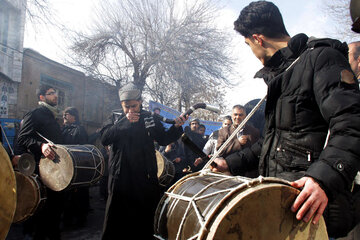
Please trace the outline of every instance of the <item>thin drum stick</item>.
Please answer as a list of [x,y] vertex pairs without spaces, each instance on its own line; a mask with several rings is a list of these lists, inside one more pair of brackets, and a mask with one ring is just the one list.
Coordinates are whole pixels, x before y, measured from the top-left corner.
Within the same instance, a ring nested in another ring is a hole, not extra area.
[[211,158],[205,165],[202,170],[208,169],[209,167],[219,155],[224,150],[237,134],[237,133],[241,131],[247,122],[253,115],[258,109],[265,100],[267,96],[265,95],[257,104],[245,118],[241,123],[229,137],[223,144],[219,149],[218,151],[214,153],[214,154]]

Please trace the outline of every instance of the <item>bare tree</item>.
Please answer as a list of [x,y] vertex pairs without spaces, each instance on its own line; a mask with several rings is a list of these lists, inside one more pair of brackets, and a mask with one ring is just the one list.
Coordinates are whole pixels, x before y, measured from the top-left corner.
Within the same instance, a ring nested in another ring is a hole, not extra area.
[[41,23],[47,23],[52,22],[53,17],[52,16],[53,13],[51,5],[49,0],[28,0],[24,2],[26,11],[26,14],[29,21],[34,24]]
[[98,18],[89,34],[77,33],[73,40],[73,64],[81,67],[89,74],[115,84],[119,87],[132,80],[151,98],[162,103],[181,110],[187,108],[195,101],[200,101],[211,97],[210,101],[222,101],[221,87],[230,84],[227,77],[231,70],[232,61],[226,51],[224,44],[228,41],[225,34],[215,27],[215,19],[218,10],[209,0],[199,1],[169,0],[119,0],[104,2],[96,11]]
[[[350,0],[323,0],[323,11],[330,17],[330,21],[334,23],[333,26],[334,30],[328,33],[329,35],[333,37],[344,41],[351,42],[359,38],[359,34],[353,32],[351,29],[352,22],[349,8],[350,4]],[[331,23],[328,24],[331,25]]]

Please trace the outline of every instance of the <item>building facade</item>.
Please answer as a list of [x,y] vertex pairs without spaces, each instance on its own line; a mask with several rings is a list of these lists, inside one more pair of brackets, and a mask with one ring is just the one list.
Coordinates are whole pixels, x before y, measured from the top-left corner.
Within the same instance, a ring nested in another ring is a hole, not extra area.
[[23,48],[26,10],[27,0],[0,0],[0,121],[5,130],[15,127],[7,123],[21,119],[29,111],[38,106],[37,90],[41,84],[47,84],[56,88],[59,100],[59,109],[62,110],[66,107],[71,106],[76,107],[81,115],[81,121],[89,133],[95,132],[102,124],[110,113],[112,109],[119,108],[119,103],[117,91],[115,87],[86,76],[81,72],[66,66],[47,58],[34,50]]
[[24,49],[22,79],[19,85],[17,102],[16,117],[20,119],[29,111],[38,107],[37,90],[41,84],[47,84],[52,86],[56,89],[58,96],[58,106],[60,111],[67,107],[72,106],[76,107],[79,111],[82,124],[85,126],[89,133],[93,132],[98,128],[102,126],[102,124],[111,112],[112,109],[119,108],[120,105],[117,92],[116,87],[88,77],[83,73],[47,58],[39,53],[31,49]]
[[14,113],[16,104],[18,84],[21,82],[23,49],[26,5],[26,0],[1,0],[0,3],[0,91],[0,118],[11,118],[15,116]]

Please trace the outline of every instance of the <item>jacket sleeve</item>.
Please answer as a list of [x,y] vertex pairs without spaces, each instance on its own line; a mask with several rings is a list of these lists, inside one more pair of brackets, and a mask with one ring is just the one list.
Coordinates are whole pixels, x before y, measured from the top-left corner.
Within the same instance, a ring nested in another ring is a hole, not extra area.
[[236,175],[244,175],[246,172],[257,169],[259,164],[259,157],[261,152],[263,140],[263,138],[260,138],[259,140],[250,147],[234,153],[229,155],[225,158],[225,160],[229,168],[230,173],[235,176]]
[[223,144],[226,140],[228,136],[227,131],[228,131],[227,128],[221,128],[219,131],[219,135],[217,140],[216,149],[216,150],[220,150],[219,149]]
[[207,155],[212,154],[214,152],[216,143],[217,140],[213,138],[213,133],[211,133],[211,134],[203,149],[203,152]]
[[126,134],[126,130],[130,128],[131,124],[127,119],[128,118],[123,118],[115,123],[113,123],[113,120],[111,116],[105,123],[103,128],[100,131],[101,137],[101,141],[104,147],[112,144],[117,141]]
[[160,121],[151,117],[146,120],[145,122],[145,126],[152,125],[149,123],[153,120],[155,125],[154,128],[150,127],[148,128],[149,132],[152,136],[161,146],[165,146],[169,144],[178,140],[183,132],[183,128],[181,127],[176,127],[173,125],[168,129],[166,129]]
[[249,126],[251,130],[250,131],[250,145],[252,145],[259,140],[260,134],[259,130],[256,128],[250,125]]
[[324,186],[326,191],[331,194],[333,191],[340,192],[350,188],[357,172],[360,168],[360,97],[358,84],[355,78],[351,79],[348,74],[351,70],[346,58],[337,51],[330,48],[324,48],[317,57],[314,72],[313,90],[316,102],[324,119],[328,125],[330,133],[328,143],[321,153],[318,161],[314,162],[307,171],[306,175],[311,176]]
[[36,124],[36,113],[34,111],[27,113],[24,117],[23,121],[18,137],[18,144],[30,150],[33,154],[40,155],[41,155],[41,146],[44,141],[39,141],[37,136],[36,129],[37,129]]
[[88,135],[84,127],[83,126],[79,126],[79,132],[77,142],[80,144],[85,144],[89,143],[88,139]]

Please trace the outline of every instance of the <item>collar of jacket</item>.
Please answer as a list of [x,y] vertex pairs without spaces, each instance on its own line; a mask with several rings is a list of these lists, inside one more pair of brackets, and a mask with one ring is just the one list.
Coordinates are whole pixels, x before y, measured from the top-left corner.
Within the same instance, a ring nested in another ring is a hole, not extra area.
[[75,123],[77,122],[67,125],[64,125],[63,129],[64,127],[64,129],[69,128],[75,128],[80,125],[78,124],[80,123]]
[[288,43],[287,47],[280,49],[271,57],[264,67],[257,72],[254,77],[257,78],[263,78],[266,84],[272,77],[272,75],[276,75],[281,72],[289,66],[307,47],[308,36],[302,33],[300,33],[291,38]]
[[324,47],[330,47],[338,51],[343,54],[346,59],[348,59],[348,44],[345,42],[340,42],[339,40],[327,38],[320,38],[310,37],[307,43],[307,44],[309,48]]
[[41,101],[38,102],[39,106],[43,106],[47,108],[47,109],[51,111],[54,116],[54,118],[57,118],[59,114],[59,112],[57,108],[57,107],[52,106],[45,102]]

